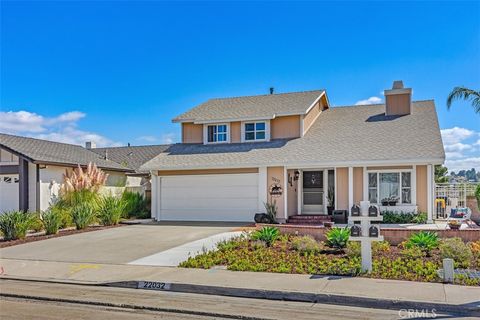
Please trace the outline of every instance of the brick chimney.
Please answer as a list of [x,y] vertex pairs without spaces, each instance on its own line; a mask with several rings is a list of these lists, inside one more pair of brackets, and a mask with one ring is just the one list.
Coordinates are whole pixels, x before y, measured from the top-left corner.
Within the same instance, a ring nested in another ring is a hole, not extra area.
[[392,89],[388,90],[384,90],[386,108],[385,113],[387,116],[402,115],[406,115],[411,113],[411,102],[412,88],[404,88],[403,81],[398,80],[393,82]]
[[96,148],[96,143],[92,141],[87,141],[85,144],[85,148],[88,149]]

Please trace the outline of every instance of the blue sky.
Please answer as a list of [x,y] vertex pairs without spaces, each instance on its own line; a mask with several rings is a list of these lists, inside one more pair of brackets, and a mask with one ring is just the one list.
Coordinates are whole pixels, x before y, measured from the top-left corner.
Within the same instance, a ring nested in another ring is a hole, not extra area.
[[352,105],[362,100],[383,101],[382,90],[391,87],[392,80],[403,79],[406,86],[413,87],[415,100],[435,99],[447,153],[447,165],[452,169],[480,167],[480,115],[475,115],[468,103],[456,102],[450,112],[446,110],[445,100],[451,88],[460,84],[480,90],[480,2],[286,2],[212,3],[124,2],[1,2],[1,68],[0,131],[10,133],[81,144],[88,139],[96,140],[99,145],[134,144],[154,144],[180,141],[179,125],[170,123],[174,116],[212,97],[264,94],[272,86],[279,92],[325,88],[333,105]]

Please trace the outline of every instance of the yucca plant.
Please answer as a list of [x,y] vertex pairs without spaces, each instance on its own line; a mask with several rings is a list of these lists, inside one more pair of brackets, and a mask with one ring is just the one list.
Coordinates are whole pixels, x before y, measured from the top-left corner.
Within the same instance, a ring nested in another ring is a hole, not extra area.
[[345,227],[346,228],[333,228],[329,230],[326,234],[327,241],[327,245],[332,248],[338,249],[342,249],[346,248],[349,239],[350,233],[350,232],[349,228]]
[[122,195],[122,199],[125,204],[125,212],[127,217],[148,217],[150,216],[149,212],[148,203],[144,196],[142,194],[135,192],[125,191]]
[[26,237],[27,232],[35,222],[37,218],[35,214],[27,212],[19,211],[8,211],[10,212],[5,212],[0,215],[0,229],[2,232],[5,240],[11,240],[22,239]]
[[124,214],[126,206],[126,203],[122,199],[111,196],[106,196],[101,198],[99,202],[98,218],[102,224],[108,226],[113,225],[117,225]]
[[251,237],[252,240],[259,240],[265,242],[268,247],[269,245],[269,247],[276,241],[280,234],[278,228],[272,227],[264,227],[260,230],[258,230],[253,233]]
[[41,220],[45,229],[46,235],[48,235],[57,234],[62,224],[62,216],[60,211],[54,207],[46,211],[41,214]]
[[87,227],[92,223],[94,222],[96,217],[94,209],[90,204],[86,203],[80,203],[73,207],[71,211],[72,217],[72,219],[75,225],[77,230],[85,229]]
[[405,244],[406,248],[417,247],[428,254],[430,253],[430,251],[438,247],[439,241],[438,235],[435,232],[421,231],[414,234],[409,237]]
[[274,200],[271,202],[264,203],[265,211],[266,209],[266,214],[270,220],[269,223],[275,223],[276,221],[277,208],[276,201]]

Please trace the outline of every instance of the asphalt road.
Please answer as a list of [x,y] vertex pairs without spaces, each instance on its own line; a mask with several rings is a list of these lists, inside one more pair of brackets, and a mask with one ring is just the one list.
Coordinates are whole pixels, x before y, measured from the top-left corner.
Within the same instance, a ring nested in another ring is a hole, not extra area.
[[389,310],[294,302],[214,296],[210,295],[177,293],[89,286],[6,280],[0,280],[1,293],[0,308],[0,319],[7,319],[151,319],[238,319],[242,318],[259,319],[293,319],[297,320],[308,319],[400,319],[399,310]]

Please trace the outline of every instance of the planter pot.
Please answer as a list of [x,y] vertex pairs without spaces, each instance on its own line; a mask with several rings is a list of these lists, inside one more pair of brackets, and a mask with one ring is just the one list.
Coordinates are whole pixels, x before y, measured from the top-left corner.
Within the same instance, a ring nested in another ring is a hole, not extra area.
[[381,202],[382,206],[388,206],[389,204],[389,202],[387,201],[383,201]]
[[334,206],[327,206],[327,211],[328,215],[332,215],[334,210]]
[[268,215],[264,213],[256,213],[254,217],[254,221],[257,223],[270,223],[270,219]]
[[397,201],[388,201],[388,205],[391,206],[396,206]]

